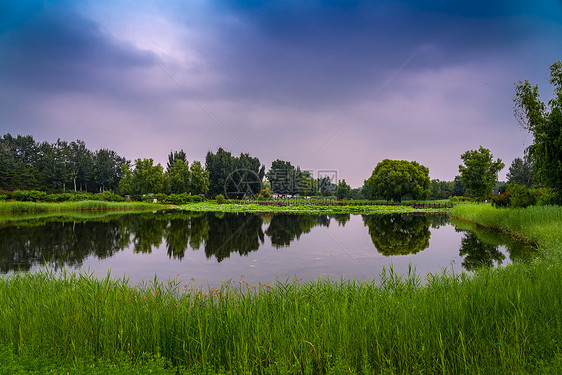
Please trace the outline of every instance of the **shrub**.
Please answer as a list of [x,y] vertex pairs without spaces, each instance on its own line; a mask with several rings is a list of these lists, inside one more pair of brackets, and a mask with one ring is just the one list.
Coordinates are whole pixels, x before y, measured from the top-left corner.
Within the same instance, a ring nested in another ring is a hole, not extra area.
[[509,207],[511,202],[510,201],[510,193],[508,192],[504,192],[499,194],[493,195],[490,197],[492,205],[498,208],[502,208]]
[[516,208],[524,208],[533,205],[537,204],[537,195],[532,192],[526,187],[522,185],[513,184],[509,186],[507,191],[510,195],[510,199],[511,207]]
[[196,196],[191,196],[192,198],[192,202],[197,203],[199,203],[204,201],[204,197],[199,195],[194,195]]
[[181,193],[183,194],[171,194],[165,199],[166,203],[175,204],[184,204],[189,203],[193,201],[193,197],[190,195],[186,193]]
[[217,203],[222,204],[220,203],[224,203],[226,201],[225,197],[222,194],[218,194],[215,198]]
[[6,201],[8,199],[8,195],[6,194],[0,194],[0,201]]
[[541,206],[548,205],[555,205],[559,204],[559,194],[557,194],[556,190],[551,188],[541,188],[539,189],[530,189],[536,196],[537,200],[536,204]]
[[13,192],[12,196],[16,201],[29,202],[33,202],[44,201],[47,195],[45,192],[32,190],[17,190]]
[[104,192],[99,194],[99,195],[104,201],[117,202],[123,202],[127,200],[123,197],[119,195],[113,193],[109,191],[104,191]]

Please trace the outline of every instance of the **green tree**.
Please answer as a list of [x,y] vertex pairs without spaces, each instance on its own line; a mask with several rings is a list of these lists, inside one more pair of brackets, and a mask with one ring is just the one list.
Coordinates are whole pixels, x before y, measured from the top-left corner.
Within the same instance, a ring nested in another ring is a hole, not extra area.
[[165,178],[163,168],[160,164],[153,165],[153,159],[137,159],[135,162],[135,168],[133,174],[133,182],[134,192],[138,194],[160,193],[164,191],[165,185]]
[[470,195],[480,200],[485,200],[491,195],[498,179],[498,172],[505,166],[499,158],[495,161],[489,149],[480,146],[478,150],[469,150],[462,154],[461,158],[464,164],[459,165],[459,171],[461,176],[461,180]]
[[335,194],[338,199],[349,199],[351,196],[351,187],[346,183],[345,179],[341,180],[340,180],[336,186],[335,190]]
[[177,159],[167,168],[166,174],[168,179],[169,191],[175,194],[187,193],[190,189],[191,179],[191,173],[189,169],[189,164],[182,159]]
[[231,153],[219,148],[215,154],[208,152],[205,161],[205,168],[209,173],[209,186],[208,195],[213,197],[219,194],[225,194],[232,198],[241,198],[245,195],[257,195],[261,190],[261,182],[265,174],[264,168],[257,157],[251,157],[248,153],[243,153],[238,157],[231,156]]
[[125,194],[129,195],[134,193],[134,189],[133,172],[128,164],[123,164],[122,167],[122,178],[120,179],[119,186],[119,190],[120,194]]
[[401,202],[402,198],[406,195],[411,195],[413,199],[426,199],[429,193],[430,178],[429,177],[429,169],[415,161],[410,162],[405,160],[394,160],[386,159],[378,163],[368,181],[369,188],[372,196],[381,196],[388,200],[392,199],[397,202]]
[[556,189],[561,200],[562,182],[562,60],[551,65],[551,70],[549,82],[554,86],[554,98],[549,101],[550,113],[539,97],[538,85],[532,86],[527,80],[519,82],[516,86],[516,93],[514,99],[516,117],[520,124],[532,134],[534,138],[533,143],[527,149],[528,154],[534,166],[535,175],[544,186]]
[[168,170],[173,166],[176,161],[180,160],[187,164],[188,164],[188,162],[186,154],[183,150],[183,149],[178,152],[179,151],[170,152],[168,159],[166,170]]
[[508,183],[513,184],[523,185],[527,187],[531,187],[533,182],[533,167],[531,162],[526,158],[523,159],[519,158],[515,158],[512,162],[507,175]]
[[194,161],[191,166],[190,171],[191,177],[189,190],[191,194],[196,195],[206,194],[209,188],[209,172],[204,169],[200,161]]
[[461,180],[461,175],[456,175],[453,182],[452,196],[463,196],[466,192],[465,186],[463,184]]

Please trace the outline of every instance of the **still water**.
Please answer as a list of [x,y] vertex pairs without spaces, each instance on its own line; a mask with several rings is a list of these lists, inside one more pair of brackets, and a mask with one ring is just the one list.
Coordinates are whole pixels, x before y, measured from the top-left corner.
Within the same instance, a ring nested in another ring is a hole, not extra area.
[[534,249],[497,233],[469,227],[461,223],[452,224],[446,215],[316,215],[225,213],[193,213],[173,211],[169,212],[151,212],[83,218],[66,215],[4,221],[0,226],[0,274],[10,273],[16,270],[37,270],[48,266],[55,269],[83,270],[100,277],[106,276],[109,271],[113,277],[126,277],[133,283],[155,279],[155,275],[162,281],[173,279],[205,286],[218,286],[224,280],[245,281],[252,284],[291,280],[295,278],[309,280],[320,278],[368,280],[377,279],[382,270],[391,266],[397,273],[406,274],[411,265],[422,280],[430,273],[447,272],[471,272],[478,267],[505,265],[517,258],[528,259],[533,255]]

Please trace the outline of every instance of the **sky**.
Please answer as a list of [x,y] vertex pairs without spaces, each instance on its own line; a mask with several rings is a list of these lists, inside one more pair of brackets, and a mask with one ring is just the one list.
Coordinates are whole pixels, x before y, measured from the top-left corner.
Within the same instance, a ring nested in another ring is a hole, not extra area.
[[148,158],[165,165],[169,152],[184,149],[189,161],[204,160],[208,151],[215,152],[220,147],[237,155],[243,152],[255,156],[269,169],[273,160],[283,159],[315,174],[333,171],[353,187],[360,187],[382,159],[414,160],[430,168],[430,177],[451,181],[457,174],[462,152],[484,146],[507,165],[498,177],[503,180],[513,159],[521,156],[533,139],[513,118],[514,84],[522,79],[538,84],[543,101],[552,98],[552,86],[548,85],[549,65],[562,58],[562,0],[384,1],[230,1],[56,0],[50,1],[0,0],[0,134],[31,135],[38,141],[83,140],[91,151],[106,147],[129,159]]

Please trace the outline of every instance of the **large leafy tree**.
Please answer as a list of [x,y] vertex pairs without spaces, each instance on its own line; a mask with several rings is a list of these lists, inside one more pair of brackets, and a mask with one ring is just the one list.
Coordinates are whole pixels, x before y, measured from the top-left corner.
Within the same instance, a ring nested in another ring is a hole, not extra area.
[[135,168],[132,174],[133,186],[134,192],[139,194],[158,193],[163,192],[165,185],[165,178],[163,168],[160,164],[154,165],[153,159],[136,159],[135,164]]
[[515,114],[520,124],[532,134],[534,138],[533,142],[527,150],[534,167],[534,171],[539,181],[545,186],[557,189],[559,196],[562,189],[562,60],[551,65],[550,82],[554,87],[554,97],[548,102],[548,106],[540,100],[538,85],[531,85],[527,80],[519,82],[516,86],[516,93],[514,98],[515,108]]
[[400,203],[404,196],[409,195],[415,199],[426,199],[429,194],[430,181],[428,168],[414,161],[396,160],[385,159],[377,164],[371,176],[368,180],[368,185],[372,196],[383,196],[387,201],[391,199]]
[[469,194],[479,200],[485,200],[491,195],[498,179],[498,173],[506,165],[498,158],[495,162],[489,149],[480,146],[478,150],[469,150],[462,154],[461,158],[464,164],[458,165],[462,183],[466,188]]

